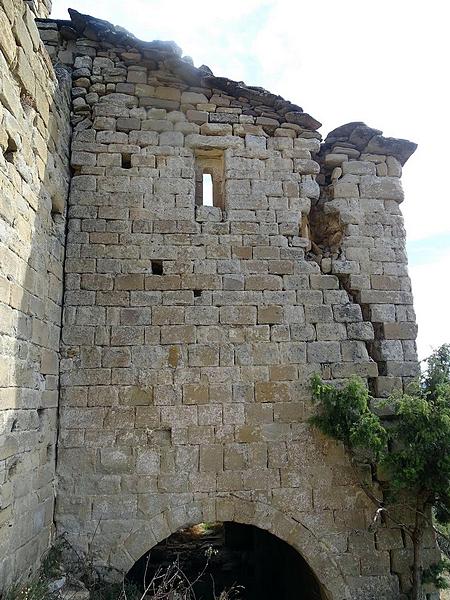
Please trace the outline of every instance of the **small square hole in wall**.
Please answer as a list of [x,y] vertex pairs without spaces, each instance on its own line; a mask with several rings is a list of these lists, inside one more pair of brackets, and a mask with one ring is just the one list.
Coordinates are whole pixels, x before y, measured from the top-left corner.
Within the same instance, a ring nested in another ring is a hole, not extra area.
[[193,291],[194,297],[201,297],[202,293],[202,290],[198,289],[194,289]]
[[163,275],[163,261],[161,260],[152,260],[151,263],[152,270],[152,274],[157,275]]
[[132,168],[131,159],[131,154],[122,154],[122,156],[121,165],[123,169],[130,169]]

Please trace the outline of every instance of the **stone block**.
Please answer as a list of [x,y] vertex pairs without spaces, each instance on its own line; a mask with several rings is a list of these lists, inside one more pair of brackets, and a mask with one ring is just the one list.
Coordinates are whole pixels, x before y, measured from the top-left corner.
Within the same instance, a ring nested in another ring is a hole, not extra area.
[[130,274],[128,275],[118,275],[115,279],[114,283],[115,289],[120,290],[144,290],[144,274]]
[[400,181],[397,177],[379,177],[367,175],[368,176],[361,176],[360,189],[361,198],[381,198],[387,200],[394,200],[398,202],[402,202],[404,198],[404,193]]
[[417,336],[417,326],[415,323],[405,322],[390,322],[382,324],[382,334],[385,340],[415,340]]
[[[214,135],[225,136],[232,135],[233,129],[231,124],[223,123],[203,123],[200,128],[200,135]],[[198,111],[187,111],[190,112],[200,112]],[[191,114],[191,120],[193,120]]]
[[119,326],[117,327],[112,327],[111,334],[111,343],[116,346],[129,345],[144,344],[144,332],[142,327],[138,326]]
[[204,367],[219,366],[219,348],[216,346],[203,345],[197,344],[188,348],[188,354],[189,366],[196,367]]
[[186,111],[186,116],[188,120],[189,121],[198,125],[202,125],[208,122],[208,112],[203,110],[198,110],[190,109]]
[[194,343],[196,340],[196,328],[192,325],[172,325],[168,326],[161,326],[161,344],[185,344]]
[[307,342],[307,358],[310,363],[330,363],[339,362],[341,359],[341,354],[340,343],[333,341],[320,341],[316,342]]
[[275,275],[248,275],[245,279],[245,290],[278,290],[282,289],[282,277]]
[[181,95],[180,100],[181,104],[190,104],[194,105],[201,104],[208,104],[208,98],[204,94],[196,92],[184,91]]
[[209,397],[209,390],[208,386],[204,385],[196,384],[187,384],[183,386],[183,403],[192,405],[201,404],[207,404]]
[[354,175],[376,175],[376,169],[375,164],[371,162],[349,160],[343,162],[341,166],[343,175],[349,174]]
[[255,384],[255,400],[258,402],[284,402],[288,401],[290,397],[289,390],[289,385],[285,382],[260,382]]
[[339,289],[339,282],[337,277],[333,275],[328,275],[310,274],[311,289]]
[[200,472],[213,472],[215,473],[223,471],[223,449],[222,445],[216,444],[214,445],[202,445],[200,448]]
[[102,353],[102,366],[107,367],[127,367],[131,365],[131,354],[129,348],[126,347],[120,348],[109,347],[111,348],[105,348]]
[[220,309],[220,323],[234,325],[251,325],[257,323],[257,308],[253,306],[222,306]]
[[347,336],[347,330],[344,324],[340,323],[316,323],[316,333],[318,341],[328,341],[345,340]]
[[331,306],[321,305],[306,305],[305,308],[305,318],[307,323],[318,323],[331,322],[333,319],[333,314]]
[[362,321],[362,315],[361,308],[359,304],[351,304],[349,303],[344,305],[337,305],[333,306],[333,313],[336,321],[340,322],[349,323],[353,323]]
[[283,308],[280,306],[263,306],[258,308],[258,324],[274,324],[283,322]]
[[184,307],[179,307],[173,306],[169,307],[163,306],[154,306],[152,309],[152,316],[153,324],[158,325],[169,325],[184,324]]
[[18,49],[12,32],[11,25],[7,18],[6,14],[2,11],[0,11],[0,48],[4,55],[8,63],[11,64],[16,57],[16,53]]

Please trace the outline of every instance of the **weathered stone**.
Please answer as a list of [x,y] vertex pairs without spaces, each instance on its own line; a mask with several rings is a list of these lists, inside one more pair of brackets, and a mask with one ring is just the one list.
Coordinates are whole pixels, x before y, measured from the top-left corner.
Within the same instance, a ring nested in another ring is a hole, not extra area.
[[[338,128],[320,145],[319,123],[299,107],[265,90],[215,76],[205,66],[197,70],[172,42],[142,42],[121,28],[71,10],[69,21],[37,21],[49,54],[44,51],[30,10],[19,0],[5,0],[0,11],[0,203],[2,214],[0,297],[0,408],[4,435],[0,445],[0,588],[14,576],[36,569],[52,535],[53,518],[78,553],[91,543],[94,562],[127,572],[141,556],[180,527],[219,519],[254,524],[292,545],[313,568],[328,598],[399,597],[398,581],[406,581],[409,551],[387,523],[374,534],[367,530],[370,507],[354,478],[343,448],[314,433],[308,420],[315,408],[310,398],[310,377],[315,372],[340,384],[356,374],[365,379],[377,396],[370,405],[374,412],[391,417],[392,407],[383,408],[382,399],[406,385],[417,372],[416,332],[399,209],[401,164],[413,147],[410,143],[382,138],[380,132],[357,122]],[[42,15],[48,10],[48,1],[30,3]],[[72,82],[58,62],[63,61],[72,73]],[[84,597],[86,590],[72,590],[70,594]],[[208,175],[212,184],[211,199],[207,191]]]
[[291,123],[293,123],[306,128],[315,130],[321,128],[322,124],[307,113],[294,111],[292,112],[287,112],[285,115],[286,120]]
[[379,177],[367,175],[361,176],[360,191],[361,198],[380,198],[388,200],[395,200],[399,202],[402,202],[404,198],[403,190],[399,179],[395,177]]
[[400,163],[403,166],[417,148],[417,144],[414,143],[407,140],[392,138],[385,138],[381,136],[375,136],[369,142],[365,149],[366,152],[391,156],[397,159]]
[[342,164],[346,161],[348,161],[348,157],[344,154],[338,154],[330,153],[325,156],[325,165],[330,168],[334,169],[336,167],[342,167]]

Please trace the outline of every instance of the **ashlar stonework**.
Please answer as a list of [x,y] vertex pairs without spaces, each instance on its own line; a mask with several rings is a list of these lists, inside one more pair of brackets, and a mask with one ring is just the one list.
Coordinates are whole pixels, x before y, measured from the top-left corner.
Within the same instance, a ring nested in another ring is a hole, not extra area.
[[[350,123],[335,130],[321,143],[320,123],[297,106],[265,90],[214,76],[208,67],[195,68],[173,42],[144,42],[104,21],[70,11],[71,21],[48,20],[48,2],[0,1],[0,46],[1,306],[0,581],[4,586],[38,562],[57,531],[82,552],[90,546],[98,563],[126,572],[146,551],[184,525],[207,521],[231,521],[255,525],[290,543],[304,557],[322,586],[324,599],[406,599],[411,548],[398,530],[386,524],[374,533],[368,528],[375,508],[362,491],[343,448],[311,428],[310,376],[315,373],[339,382],[355,374],[366,379],[380,411],[380,401],[418,375],[415,317],[406,261],[400,177],[403,165],[416,148],[410,141],[388,138],[363,123]],[[434,537],[429,535],[426,559],[433,563],[437,555]],[[208,206],[203,176],[212,177],[212,201]]]

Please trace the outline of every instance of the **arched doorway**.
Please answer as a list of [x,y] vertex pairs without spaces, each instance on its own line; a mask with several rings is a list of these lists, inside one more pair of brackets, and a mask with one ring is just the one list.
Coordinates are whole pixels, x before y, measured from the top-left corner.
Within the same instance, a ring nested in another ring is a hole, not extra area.
[[172,568],[172,577],[184,579],[192,584],[193,598],[200,600],[209,600],[220,599],[224,590],[233,590],[227,598],[249,600],[323,600],[325,597],[314,574],[300,554],[288,544],[267,531],[254,526],[227,521],[218,523],[203,523],[179,530],[155,546],[138,560],[128,573],[127,579],[142,589],[150,584],[156,587],[162,584],[161,576]]

